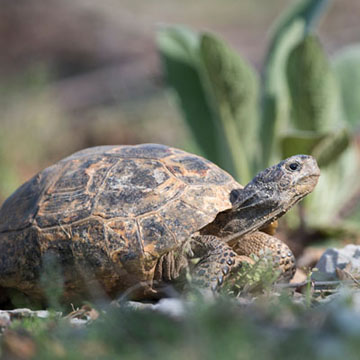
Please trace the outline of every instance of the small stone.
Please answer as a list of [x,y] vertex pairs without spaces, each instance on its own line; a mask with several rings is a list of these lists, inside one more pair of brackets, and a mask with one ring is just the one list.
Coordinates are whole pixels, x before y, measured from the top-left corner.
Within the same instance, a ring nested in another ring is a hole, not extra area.
[[0,329],[3,329],[8,327],[11,323],[11,319],[9,313],[6,311],[0,311]]
[[24,318],[29,317],[35,314],[34,313],[34,312],[27,308],[18,308],[20,309],[9,310],[8,312],[13,320],[15,317],[16,319],[21,318],[21,319]]
[[336,268],[343,270],[347,267],[351,267],[352,271],[350,272],[360,273],[360,246],[350,244],[341,249],[335,248],[329,248],[324,252],[316,265],[317,271],[312,274],[312,280],[337,280]]
[[74,326],[75,327],[79,327],[79,328],[83,327],[88,324],[88,320],[86,319],[72,318],[70,319],[69,320],[70,324]]
[[38,310],[40,311],[36,311],[35,314],[37,317],[42,318],[48,318],[50,315],[49,311],[45,310]]
[[185,314],[184,303],[180,299],[172,298],[164,298],[154,305],[153,308],[155,310],[173,317],[180,317],[184,315]]
[[125,306],[133,310],[142,310],[149,309],[153,310],[154,309],[154,305],[150,303],[144,303],[136,301],[128,301],[124,303]]

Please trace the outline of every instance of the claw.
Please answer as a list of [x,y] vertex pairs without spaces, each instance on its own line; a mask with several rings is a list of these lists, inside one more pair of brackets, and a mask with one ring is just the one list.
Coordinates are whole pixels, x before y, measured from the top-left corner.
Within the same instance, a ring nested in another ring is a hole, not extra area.
[[220,275],[217,280],[219,285],[222,285],[223,281],[223,276]]
[[227,262],[228,265],[233,265],[235,261],[232,259],[228,259]]

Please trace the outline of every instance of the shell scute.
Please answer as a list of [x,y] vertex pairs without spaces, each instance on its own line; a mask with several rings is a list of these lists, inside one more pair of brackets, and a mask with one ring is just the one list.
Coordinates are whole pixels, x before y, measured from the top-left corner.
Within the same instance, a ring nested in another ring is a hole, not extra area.
[[139,222],[142,240],[144,245],[144,251],[146,254],[150,254],[156,257],[158,257],[176,247],[178,243],[171,232],[166,227],[163,220],[158,214],[153,214],[147,217],[139,219]]
[[98,241],[105,238],[105,231],[103,221],[96,219],[89,219],[79,223],[72,224],[71,229],[71,249],[77,264],[86,269],[90,269],[96,272],[100,272],[107,267],[111,267],[111,264],[105,241]]
[[206,160],[194,155],[186,154],[182,155],[181,154],[164,159],[163,161],[166,166],[173,175],[187,184],[192,185],[200,185],[207,184],[222,185],[232,181],[231,176],[226,173],[215,165]]
[[154,160],[132,159],[121,159],[117,165],[108,173],[103,190],[97,199],[93,214],[106,218],[139,216],[151,211],[155,211],[180,194],[185,186],[174,179],[167,171],[160,162]]
[[140,272],[144,269],[144,258],[145,256],[141,237],[137,223],[135,219],[130,218],[128,219],[114,219],[106,222],[107,234],[107,245],[111,257],[113,261],[118,262],[135,273]]
[[53,165],[35,176],[23,185],[6,200],[0,209],[0,232],[17,230],[27,226],[32,223],[38,207],[42,194],[45,190],[48,184],[55,176],[58,169],[58,165]]
[[[208,215],[201,211],[186,203],[183,200],[179,199],[169,203],[169,204],[160,211],[160,215],[162,220],[166,227],[173,235],[176,240],[174,240],[174,243],[180,243],[189,238],[192,233],[206,224],[213,219],[210,214]],[[157,242],[157,237],[152,240]]]
[[114,256],[114,251],[120,259],[127,254],[131,257],[138,257],[143,258],[143,249],[142,244],[135,219],[114,219],[106,222],[106,227],[108,235],[107,238],[107,247],[111,255]]
[[82,161],[78,159],[68,161],[63,167],[61,175],[54,184],[49,187],[43,196],[39,204],[36,220],[37,224],[41,227],[45,227],[56,226],[60,224],[68,224],[86,218],[91,214],[95,196],[105,177],[107,171],[116,163],[116,159],[108,159],[104,160],[100,157],[96,157]]
[[41,253],[36,229],[29,227],[19,231],[13,231],[6,233],[0,233],[1,254],[0,257],[0,272],[2,281],[1,285],[5,287],[13,287],[20,288],[23,290],[28,290],[34,286],[35,279],[37,279],[40,273],[41,267]]
[[114,147],[105,153],[113,156],[117,156],[125,158],[139,158],[156,159],[160,159],[168,156],[172,154],[172,149],[164,145],[158,144],[139,144],[141,145],[127,146],[122,146]]

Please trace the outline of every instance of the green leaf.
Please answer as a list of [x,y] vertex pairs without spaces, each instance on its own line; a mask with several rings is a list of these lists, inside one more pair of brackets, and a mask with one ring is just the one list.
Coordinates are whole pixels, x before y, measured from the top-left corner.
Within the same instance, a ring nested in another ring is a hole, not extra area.
[[348,204],[354,200],[356,201],[355,195],[359,193],[359,183],[360,161],[359,154],[356,143],[352,142],[338,158],[337,161],[331,162],[328,166],[321,168],[321,175],[318,183],[313,193],[305,198],[306,210],[309,225],[316,228],[320,226],[336,226],[342,224],[344,215],[343,210],[348,208]]
[[292,127],[299,130],[322,132],[327,132],[332,130],[338,125],[341,120],[341,108],[338,88],[335,76],[325,53],[316,37],[309,35],[302,40],[290,53],[287,66],[287,77],[290,93],[292,107],[291,116]]
[[349,124],[354,128],[358,128],[360,124],[360,44],[356,44],[347,47],[336,54],[333,60],[333,64],[335,72],[341,92],[341,95],[343,107],[343,111]]
[[203,153],[208,159],[220,165],[221,163],[221,152],[219,149],[215,124],[215,115],[210,106],[207,97],[199,72],[199,36],[191,30],[184,27],[176,26],[162,28],[158,33],[157,42],[169,85],[176,91],[184,117]]
[[176,90],[187,122],[196,140],[205,156],[229,172],[238,180],[245,183],[251,179],[255,171],[256,154],[258,153],[257,135],[258,119],[257,107],[258,103],[258,82],[255,74],[251,67],[232,49],[223,41],[210,34],[204,34],[200,37],[182,26],[162,29],[158,36],[158,42],[169,84]]
[[209,95],[213,98],[212,104],[216,107],[215,111],[219,114],[218,118],[220,122],[219,125],[223,131],[224,139],[229,145],[232,159],[236,173],[236,177],[244,183],[250,181],[255,172],[255,157],[258,152],[257,134],[258,126],[258,114],[257,110],[258,98],[258,81],[255,73],[249,64],[243,60],[240,56],[223,41],[211,34],[204,34],[201,38],[201,55],[204,66],[204,82],[208,84]]
[[282,157],[285,158],[298,154],[311,154],[315,146],[321,142],[324,139],[325,135],[312,132],[299,131],[296,131],[283,135],[281,139],[281,143]]
[[312,155],[316,158],[318,163],[321,168],[337,161],[340,155],[346,150],[350,143],[350,137],[347,129],[343,128],[329,134],[320,141],[315,147],[312,152]]
[[279,151],[277,138],[287,124],[289,116],[289,96],[286,83],[285,68],[288,56],[290,52],[305,35],[308,31],[316,25],[316,21],[320,16],[329,0],[302,0],[289,9],[279,20],[274,30],[268,52],[266,58],[264,73],[264,78],[262,116],[261,137],[263,148],[263,162],[265,166],[279,157]]
[[347,129],[341,127],[341,129],[327,133],[320,133],[312,131],[294,131],[282,136],[281,141],[282,157],[286,158],[296,154],[308,154],[315,157],[320,167],[328,166],[330,164],[336,162],[341,154],[349,147],[350,137]]

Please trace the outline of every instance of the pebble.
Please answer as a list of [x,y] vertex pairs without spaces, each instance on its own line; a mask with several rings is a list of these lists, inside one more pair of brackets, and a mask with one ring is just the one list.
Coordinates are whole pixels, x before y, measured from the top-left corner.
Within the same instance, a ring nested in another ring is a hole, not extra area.
[[346,268],[351,267],[351,273],[356,273],[360,274],[360,246],[350,244],[342,248],[330,248],[325,251],[322,255],[315,267],[319,270],[312,273],[312,280],[324,281],[337,280],[336,267],[342,270]]

